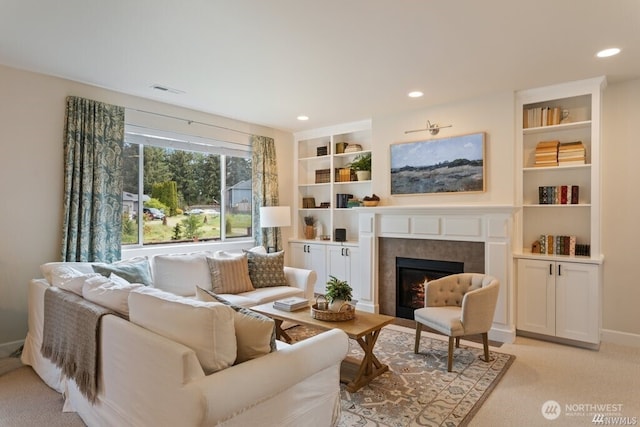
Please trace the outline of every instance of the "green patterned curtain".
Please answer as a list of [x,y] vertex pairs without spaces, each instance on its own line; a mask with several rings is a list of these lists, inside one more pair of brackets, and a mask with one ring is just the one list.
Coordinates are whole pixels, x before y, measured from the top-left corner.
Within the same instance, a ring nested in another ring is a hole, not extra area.
[[111,262],[120,259],[121,254],[122,200],[123,184],[122,165],[122,153],[124,138],[124,108],[77,97],[67,97],[64,149],[64,206],[62,251],[62,261],[92,261]]
[[275,143],[272,138],[261,136],[252,136],[251,142],[252,144],[252,191],[253,201],[252,205],[253,213],[253,224],[254,236],[256,245],[266,247],[264,248],[275,247],[277,252],[282,250],[281,241],[282,241],[280,228],[260,228],[260,221],[259,208],[265,206],[279,206],[278,182]]

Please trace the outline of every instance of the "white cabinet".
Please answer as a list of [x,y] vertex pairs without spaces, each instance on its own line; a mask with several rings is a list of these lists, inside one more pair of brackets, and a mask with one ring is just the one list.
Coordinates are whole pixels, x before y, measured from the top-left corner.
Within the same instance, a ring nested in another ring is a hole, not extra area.
[[599,344],[600,312],[600,290],[599,265],[593,264],[549,260],[519,259],[517,265],[518,292],[517,330],[592,344]]
[[294,242],[290,243],[291,255],[291,263],[293,267],[303,268],[315,271],[317,275],[317,279],[314,288],[314,292],[324,294],[326,285],[326,245],[322,244],[315,244],[307,243]]
[[295,133],[295,152],[294,175],[295,179],[294,210],[294,238],[303,240],[305,224],[304,217],[312,216],[329,243],[335,240],[335,228],[345,228],[347,241],[358,241],[358,215],[353,210],[338,204],[338,195],[352,195],[356,200],[371,195],[371,180],[358,181],[354,173],[349,173],[348,167],[358,156],[371,153],[372,141],[371,120],[356,122]]
[[353,290],[353,299],[361,299],[362,292],[360,279],[362,275],[362,271],[360,263],[360,252],[359,247],[354,245],[344,246],[336,246],[332,245],[327,247],[327,276],[334,276],[339,279],[347,281]]

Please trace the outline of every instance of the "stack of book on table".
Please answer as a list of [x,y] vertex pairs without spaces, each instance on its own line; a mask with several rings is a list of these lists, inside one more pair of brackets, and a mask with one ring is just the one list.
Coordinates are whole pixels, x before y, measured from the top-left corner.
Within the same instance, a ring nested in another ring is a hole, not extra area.
[[296,311],[308,307],[309,303],[308,299],[300,297],[290,297],[284,299],[278,300],[273,303],[273,307],[280,310],[287,311]]

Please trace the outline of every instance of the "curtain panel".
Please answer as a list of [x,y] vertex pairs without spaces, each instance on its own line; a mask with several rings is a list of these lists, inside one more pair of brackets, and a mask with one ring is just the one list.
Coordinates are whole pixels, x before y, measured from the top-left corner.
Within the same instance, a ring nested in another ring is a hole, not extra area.
[[252,166],[253,170],[252,183],[252,191],[253,201],[252,205],[253,213],[253,225],[255,244],[267,248],[274,247],[276,251],[282,250],[281,242],[282,238],[280,228],[260,228],[260,219],[259,208],[266,206],[279,206],[279,201],[278,180],[277,171],[275,143],[273,138],[253,135],[251,139],[252,149]]
[[121,259],[122,198],[123,187],[122,154],[124,139],[124,108],[78,97],[67,97],[64,139],[64,206],[62,248],[62,261],[90,261],[111,262]]

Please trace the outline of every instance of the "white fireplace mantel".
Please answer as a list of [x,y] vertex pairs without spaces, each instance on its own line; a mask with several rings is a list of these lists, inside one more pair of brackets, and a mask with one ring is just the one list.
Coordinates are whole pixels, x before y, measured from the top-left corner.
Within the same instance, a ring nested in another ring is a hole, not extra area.
[[501,287],[493,325],[489,334],[490,339],[505,342],[513,342],[515,338],[515,305],[512,264],[512,238],[514,207],[505,205],[426,205],[422,206],[382,206],[370,208],[356,208],[359,212],[359,242],[362,266],[362,288],[359,293],[358,308],[374,312],[379,312],[378,259],[378,238],[396,238],[484,242],[485,246],[485,273],[496,277],[501,282]]

